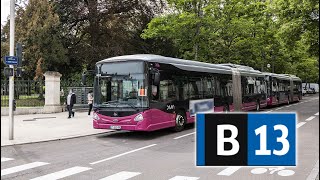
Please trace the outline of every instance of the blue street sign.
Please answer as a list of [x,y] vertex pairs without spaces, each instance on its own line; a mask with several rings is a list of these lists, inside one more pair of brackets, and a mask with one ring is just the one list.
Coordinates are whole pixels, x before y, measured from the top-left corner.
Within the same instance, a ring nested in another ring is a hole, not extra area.
[[10,65],[17,65],[18,63],[18,57],[14,56],[5,56],[5,64]]

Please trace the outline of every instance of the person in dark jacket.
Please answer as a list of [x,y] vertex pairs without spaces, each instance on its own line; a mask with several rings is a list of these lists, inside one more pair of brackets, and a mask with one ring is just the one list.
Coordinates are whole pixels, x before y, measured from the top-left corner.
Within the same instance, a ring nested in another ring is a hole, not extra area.
[[71,114],[72,116],[73,118],[75,113],[73,110],[73,106],[76,102],[76,96],[71,88],[70,90],[66,100],[67,107],[69,114],[68,118],[71,118]]

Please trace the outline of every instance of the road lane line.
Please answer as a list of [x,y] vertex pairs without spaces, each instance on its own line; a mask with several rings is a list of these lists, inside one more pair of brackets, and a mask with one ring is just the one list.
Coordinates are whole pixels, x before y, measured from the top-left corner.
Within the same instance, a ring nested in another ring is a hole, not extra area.
[[22,165],[9,168],[2,170],[1,171],[1,176],[2,176],[18,172],[37,167],[49,164],[50,163],[40,162],[32,162],[34,163],[30,163]]
[[317,177],[319,173],[319,160],[318,160],[315,165],[313,169],[311,171],[309,175],[306,180],[315,180]]
[[319,114],[319,112],[318,112],[315,114],[314,115],[318,116]]
[[316,116],[312,116],[308,118],[304,121],[309,121],[313,120]]
[[1,162],[4,162],[14,160],[13,158],[1,158]]
[[173,139],[177,140],[175,139],[181,139],[179,138],[185,137],[196,133],[194,132],[187,134],[173,138]]
[[199,177],[195,177],[181,176],[176,176],[168,180],[195,180],[199,179]]
[[63,178],[69,176],[86,171],[91,169],[93,168],[83,167],[76,166],[76,167],[69,168],[61,171],[56,172],[42,176],[36,178],[30,179],[33,180],[46,180],[50,179],[51,180],[55,180]]
[[131,172],[123,171],[118,173],[117,173],[107,177],[100,179],[101,180],[126,180],[141,174],[140,172]]
[[223,170],[216,175],[226,176],[230,176],[231,175],[240,169],[242,167],[231,166],[233,167],[229,167]]
[[153,144],[151,145],[150,145],[140,148],[130,151],[114,156],[104,159],[90,163],[89,164],[93,165],[99,163],[113,159],[119,157],[132,153],[138,151],[151,147],[155,146],[156,145],[158,144]]
[[277,108],[274,110],[279,110],[283,108],[284,107],[279,107],[281,108]]
[[293,106],[291,105],[286,105],[288,106],[284,106],[287,107]]
[[305,124],[307,123],[305,122],[301,122],[297,124],[296,127],[297,128],[299,128]]

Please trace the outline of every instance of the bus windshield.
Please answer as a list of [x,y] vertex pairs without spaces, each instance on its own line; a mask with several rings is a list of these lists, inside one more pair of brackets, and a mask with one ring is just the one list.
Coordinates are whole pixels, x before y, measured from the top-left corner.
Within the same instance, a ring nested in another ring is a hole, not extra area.
[[142,62],[122,62],[120,63],[108,63],[104,64],[101,68],[101,76],[96,76],[95,81],[95,91],[94,96],[95,102],[95,106],[100,107],[116,107],[120,108],[127,107],[136,109],[137,108],[148,107],[147,88],[147,83],[145,83],[146,76],[144,72],[144,67]]

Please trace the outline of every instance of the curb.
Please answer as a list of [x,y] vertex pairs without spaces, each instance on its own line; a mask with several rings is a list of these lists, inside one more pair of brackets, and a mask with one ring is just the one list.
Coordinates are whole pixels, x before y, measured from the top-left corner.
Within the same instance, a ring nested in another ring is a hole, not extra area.
[[0,146],[2,147],[5,147],[17,145],[32,144],[45,142],[56,141],[70,139],[72,139],[80,137],[90,136],[102,134],[106,134],[114,132],[117,132],[113,130],[108,130],[110,131],[95,133],[91,134],[77,135],[72,135],[64,137],[55,138],[42,140],[36,141],[22,142],[18,143],[20,142],[10,144],[6,144]]

